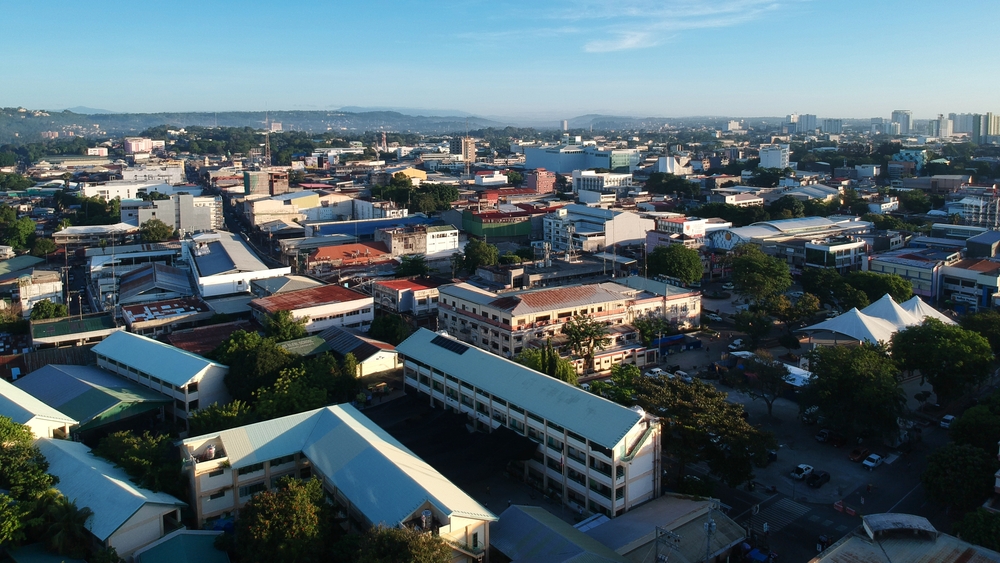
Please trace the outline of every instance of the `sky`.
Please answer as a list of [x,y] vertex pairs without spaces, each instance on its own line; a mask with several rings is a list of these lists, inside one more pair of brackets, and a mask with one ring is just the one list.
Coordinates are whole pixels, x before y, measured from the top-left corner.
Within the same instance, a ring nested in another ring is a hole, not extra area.
[[1000,18],[1000,2],[993,0],[542,0],[453,0],[405,1],[301,0],[288,3],[262,0],[101,3],[53,0],[1,0],[0,50],[6,54],[0,77],[0,105],[52,110],[80,106],[124,112],[332,109],[349,106],[456,110],[482,116],[559,119],[594,113],[637,117],[734,116],[751,117],[809,113],[824,117],[888,117],[893,109],[910,109],[917,119],[955,112],[1000,112],[1000,35],[989,30]]

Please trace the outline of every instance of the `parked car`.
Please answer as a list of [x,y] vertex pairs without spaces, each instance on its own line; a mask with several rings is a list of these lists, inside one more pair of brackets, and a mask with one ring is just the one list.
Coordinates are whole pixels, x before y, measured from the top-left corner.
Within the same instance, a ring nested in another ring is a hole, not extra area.
[[846,442],[846,438],[827,429],[823,429],[814,437],[818,442],[827,443],[835,447],[842,447]]
[[863,465],[871,471],[876,467],[882,464],[884,460],[881,455],[875,454],[871,454],[863,461]]
[[693,383],[693,378],[689,374],[683,371],[676,371],[673,375],[678,378],[685,383]]
[[830,474],[825,471],[814,471],[806,480],[807,485],[813,488],[820,488],[824,484],[830,481]]
[[792,478],[800,480],[804,479],[813,473],[814,469],[812,466],[805,464],[799,464],[790,474]]
[[733,290],[735,285],[731,282],[727,282],[723,284],[722,288],[726,290]]
[[815,435],[815,439],[821,443],[825,443],[829,440],[831,435],[831,431],[827,429],[822,429]]
[[941,420],[939,424],[941,428],[945,428],[946,429],[950,428],[951,424],[956,420],[956,417],[952,415],[945,415]]
[[713,313],[709,313],[704,316],[709,320],[715,322],[721,322],[723,321],[722,317],[717,314]]
[[859,462],[866,458],[870,454],[870,450],[868,448],[858,447],[853,450],[849,456],[849,459],[853,462]]
[[728,345],[728,349],[731,351],[736,351],[743,347],[744,341],[743,343],[743,339],[737,339]]
[[801,419],[804,424],[808,425],[817,424],[819,417],[819,406],[814,405],[805,409],[801,415]]
[[805,292],[799,291],[791,291],[787,293],[788,296],[794,298],[799,298],[803,297],[804,293]]
[[658,367],[656,367],[651,369],[644,374],[647,377],[662,377],[668,375],[666,371]]

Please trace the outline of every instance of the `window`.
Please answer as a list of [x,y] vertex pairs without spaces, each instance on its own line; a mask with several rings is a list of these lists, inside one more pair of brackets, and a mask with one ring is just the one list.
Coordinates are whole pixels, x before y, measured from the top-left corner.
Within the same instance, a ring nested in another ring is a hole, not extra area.
[[273,459],[269,462],[271,467],[279,465],[292,462],[296,459],[294,455],[284,456],[279,458]]
[[[245,475],[261,471],[265,468],[263,463],[258,463],[237,469],[238,475]],[[244,495],[241,494],[241,496],[246,496]]]
[[224,470],[223,469],[219,469],[217,470],[213,470],[208,473],[208,477],[216,477],[220,476],[224,474]]
[[472,548],[476,550],[479,546],[479,536],[478,532],[474,532],[472,535]]
[[215,500],[226,497],[226,491],[219,491],[219,492],[212,494],[209,496],[209,500]]
[[247,497],[262,491],[266,490],[266,485],[262,482],[250,485],[239,487],[239,497]]
[[194,393],[198,391],[198,382],[192,382],[187,385],[187,389],[188,393]]
[[544,422],[542,418],[530,412],[527,413],[528,418],[537,422],[540,424],[544,424]]
[[548,422],[547,425],[549,428],[561,433],[564,432],[564,428],[560,426],[551,422]]
[[197,399],[192,401],[188,402],[188,406],[187,410],[190,411],[188,412],[198,410],[199,406],[199,402]]

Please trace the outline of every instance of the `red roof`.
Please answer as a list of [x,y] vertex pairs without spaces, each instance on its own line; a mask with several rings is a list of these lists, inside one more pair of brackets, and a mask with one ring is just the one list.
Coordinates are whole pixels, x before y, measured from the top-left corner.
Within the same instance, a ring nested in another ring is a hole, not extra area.
[[373,242],[369,243],[356,243],[321,247],[312,251],[309,256],[309,262],[336,261],[341,261],[343,265],[366,264],[370,261],[381,261],[391,258],[391,254],[385,244],[381,242]]
[[180,331],[176,331],[162,337],[164,341],[171,345],[195,354],[204,355],[209,354],[238,330],[250,332],[256,329],[254,324],[245,320],[233,321],[235,322],[224,323]]
[[399,280],[391,280],[374,282],[377,285],[398,291],[408,289],[416,291],[427,289],[431,289],[439,287],[442,283],[433,282],[429,280],[401,279]]
[[258,309],[270,314],[282,310],[293,310],[335,303],[342,303],[373,298],[359,292],[334,284],[289,292],[253,300],[250,304],[251,308]]

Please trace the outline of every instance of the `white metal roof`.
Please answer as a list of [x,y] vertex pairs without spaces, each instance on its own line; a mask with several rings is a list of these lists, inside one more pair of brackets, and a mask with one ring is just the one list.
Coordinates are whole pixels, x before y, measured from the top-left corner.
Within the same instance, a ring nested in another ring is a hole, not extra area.
[[851,310],[838,316],[801,330],[806,331],[826,331],[838,333],[859,341],[868,341],[874,344],[891,340],[892,335],[897,331],[897,327],[888,321],[866,315],[856,308],[852,308]]
[[411,517],[418,508],[429,502],[444,514],[486,520],[496,520],[495,516],[349,404],[328,407],[185,440],[184,444],[199,443],[217,436],[221,442],[223,452],[234,469],[301,452],[318,472],[327,478],[374,524],[398,525]]
[[91,454],[90,448],[81,443],[43,438],[35,441],[49,464],[49,473],[59,478],[56,488],[79,507],[87,507],[94,511],[86,526],[98,539],[105,541],[143,507],[150,504],[162,506],[165,510],[187,504],[165,493],[158,493],[138,487],[131,483],[126,473],[109,462]]
[[456,345],[466,348],[461,355],[431,342],[440,335],[426,329],[420,329],[397,346],[397,352],[436,368],[591,440],[607,448],[614,448],[641,419],[643,415],[579,388],[511,361],[455,340]]
[[938,319],[946,324],[953,325],[957,323],[953,320],[926,303],[918,296],[914,295],[911,299],[901,304],[900,307],[918,318],[922,321],[929,317]]
[[0,378],[0,415],[11,418],[15,423],[25,424],[36,418],[73,425],[79,423],[77,421],[22,390]]
[[919,324],[923,319],[916,317],[907,311],[894,301],[892,297],[887,293],[883,297],[861,310],[861,312],[869,316],[881,319],[889,322],[900,329]]
[[226,367],[192,353],[140,335],[121,331],[113,333],[94,347],[93,351],[125,365],[133,367],[173,385],[181,387],[195,379],[211,366]]

